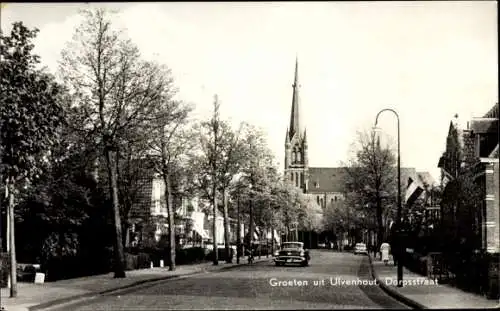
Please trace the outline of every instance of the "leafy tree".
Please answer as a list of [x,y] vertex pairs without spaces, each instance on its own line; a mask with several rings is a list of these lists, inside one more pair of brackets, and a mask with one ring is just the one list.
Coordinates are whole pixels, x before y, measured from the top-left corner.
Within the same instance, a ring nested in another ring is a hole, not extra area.
[[141,128],[156,117],[151,114],[167,90],[169,82],[157,64],[141,60],[138,48],[118,30],[113,29],[109,13],[102,9],[93,11],[89,10],[83,11],[84,21],[77,29],[74,37],[62,54],[59,73],[74,100],[73,107],[81,116],[85,125],[82,129],[99,144],[100,149],[105,159],[113,212],[113,220],[115,227],[115,244],[114,251],[115,259],[114,276],[118,278],[125,277],[124,255],[117,175],[117,153],[125,147],[123,143],[128,133],[134,133],[136,128]]
[[[175,241],[175,212],[173,200],[173,191],[175,186],[174,179],[177,180],[178,189],[182,178],[186,177],[186,173],[182,172],[182,167],[187,164],[188,159],[186,157],[188,151],[194,147],[195,138],[192,131],[187,128],[189,114],[193,108],[179,101],[172,100],[173,94],[167,93],[169,97],[163,99],[155,112],[158,117],[153,125],[149,141],[151,158],[154,164],[155,170],[162,178],[165,185],[165,194],[168,217],[169,237],[169,254],[170,258],[169,267],[171,271],[175,270],[175,256],[176,252]],[[170,92],[173,93],[172,87]]]
[[261,225],[267,224],[263,219],[266,214],[263,209],[270,208],[270,196],[271,190],[270,186],[275,180],[276,173],[273,167],[273,157],[267,145],[266,138],[262,131],[255,127],[251,126],[247,126],[244,130],[242,141],[243,156],[242,159],[241,171],[247,180],[249,187],[248,191],[249,193],[249,238],[253,239],[253,233],[255,229],[254,224]]
[[378,237],[378,244],[381,244],[385,234],[383,216],[393,204],[396,200],[397,187],[395,183],[395,158],[392,152],[388,146],[382,147],[379,140],[374,133],[359,133],[357,142],[358,146],[356,156],[352,159],[350,164],[346,168],[347,173],[345,182],[348,195],[347,203],[355,210],[370,215],[372,211],[366,211],[366,208],[375,209],[375,220],[377,225]]
[[8,207],[9,220],[11,224],[10,240],[11,264],[11,282],[10,297],[17,297],[16,262],[16,256],[14,226],[14,208],[16,204],[15,195],[22,191],[24,185],[28,185],[43,174],[43,170],[50,163],[52,146],[57,145],[60,127],[64,122],[64,115],[60,103],[63,99],[61,87],[57,84],[52,76],[36,67],[40,62],[39,57],[31,53],[34,47],[33,41],[38,31],[37,29],[30,30],[20,22],[15,22],[9,37],[0,32],[0,91],[1,95],[0,100],[0,174],[7,186],[9,198]]
[[[213,231],[214,249],[217,247],[215,222],[217,211],[219,205],[218,201],[221,201],[223,211],[224,223],[224,235],[226,254],[229,254],[230,245],[229,226],[228,194],[231,183],[235,176],[241,172],[241,169],[246,160],[247,155],[244,143],[240,136],[243,127],[243,123],[236,132],[233,130],[228,122],[220,119],[218,98],[215,95],[214,104],[214,116],[208,121],[202,122],[199,127],[200,151],[192,165],[196,167],[197,173],[196,181],[199,188],[202,192],[204,197],[210,199],[212,203],[214,219]],[[218,265],[218,258],[217,251],[213,262]],[[231,262],[231,258],[226,255],[226,261]]]

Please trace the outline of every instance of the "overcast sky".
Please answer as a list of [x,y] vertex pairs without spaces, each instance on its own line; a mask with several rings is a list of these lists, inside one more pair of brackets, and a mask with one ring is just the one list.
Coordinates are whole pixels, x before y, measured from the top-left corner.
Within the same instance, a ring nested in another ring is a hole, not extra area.
[[[139,47],[145,58],[158,60],[171,67],[182,99],[196,104],[198,117],[209,114],[214,93],[219,95],[222,116],[235,122],[246,121],[266,129],[269,143],[279,162],[283,164],[285,131],[289,123],[295,58],[298,54],[302,121],[307,128],[310,166],[333,167],[347,160],[357,131],[371,129],[378,111],[384,108],[393,108],[399,112],[401,120],[401,160],[403,166],[430,172],[439,179],[438,160],[444,149],[450,121],[456,113],[464,125],[472,116],[483,116],[498,100],[497,1],[426,2],[273,2],[141,3],[103,4],[121,11],[117,26],[126,27],[129,36]],[[50,69],[55,71],[64,42],[70,40],[78,20],[78,9],[91,6],[83,3],[30,3],[26,4],[4,4],[1,13],[2,31],[10,31],[11,23],[19,20],[40,30],[35,50]],[[396,139],[396,122],[394,116],[385,112],[380,118],[380,129]]]

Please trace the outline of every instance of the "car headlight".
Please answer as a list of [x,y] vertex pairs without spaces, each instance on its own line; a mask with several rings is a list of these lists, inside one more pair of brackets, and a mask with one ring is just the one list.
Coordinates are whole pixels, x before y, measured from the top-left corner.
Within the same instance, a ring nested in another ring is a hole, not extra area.
[[279,251],[275,251],[274,254],[275,258],[276,257],[279,255]]
[[303,251],[301,251],[300,256],[305,256],[305,252]]

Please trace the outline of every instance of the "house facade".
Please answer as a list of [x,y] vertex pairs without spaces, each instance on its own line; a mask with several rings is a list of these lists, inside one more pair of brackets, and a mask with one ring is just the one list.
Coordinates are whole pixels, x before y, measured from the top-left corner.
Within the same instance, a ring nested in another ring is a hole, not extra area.
[[443,224],[455,229],[455,234],[458,239],[469,239],[476,249],[492,254],[498,254],[500,250],[499,227],[500,218],[499,183],[499,129],[498,125],[499,107],[497,102],[483,117],[474,118],[468,122],[466,127],[462,128],[457,116],[451,121],[446,143],[446,149],[439,161],[438,165],[441,169],[442,175],[441,185],[445,191],[450,189],[454,181],[460,178],[468,178],[477,188],[479,199],[471,210],[465,211],[463,206],[451,199],[443,200],[442,204]]

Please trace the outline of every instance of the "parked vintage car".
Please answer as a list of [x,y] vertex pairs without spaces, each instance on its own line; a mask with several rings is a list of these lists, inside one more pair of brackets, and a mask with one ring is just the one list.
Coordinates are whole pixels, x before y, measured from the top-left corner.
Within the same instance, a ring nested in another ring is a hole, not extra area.
[[357,243],[355,246],[354,250],[354,254],[358,255],[359,254],[363,254],[367,255],[368,253],[367,248],[365,243]]
[[275,257],[274,259],[276,266],[281,266],[287,264],[299,264],[302,266],[308,266],[310,258],[309,251],[304,248],[304,244],[301,242],[283,242],[280,250],[276,251],[274,255]]

